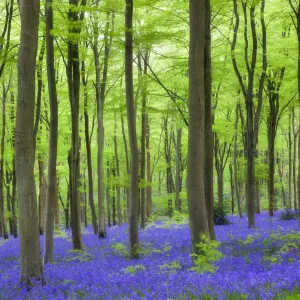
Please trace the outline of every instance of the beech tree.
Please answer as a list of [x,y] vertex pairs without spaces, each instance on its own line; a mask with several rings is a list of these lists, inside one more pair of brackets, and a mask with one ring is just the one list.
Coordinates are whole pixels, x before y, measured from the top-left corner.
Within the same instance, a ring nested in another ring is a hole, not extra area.
[[138,186],[139,180],[138,175],[139,163],[138,156],[139,158],[138,150],[136,128],[136,114],[134,102],[133,85],[133,35],[132,31],[133,5],[133,0],[126,0],[125,17],[125,73],[126,95],[127,114],[128,122],[128,129],[131,158],[130,173],[130,181],[129,224],[130,258],[138,258],[139,254],[138,219],[138,200],[139,198],[138,193],[139,191]]
[[40,252],[39,229],[34,173],[34,155],[33,142],[35,91],[35,74],[38,39],[38,33],[40,4],[40,0],[33,0],[27,1],[21,0],[19,3],[21,22],[20,44],[18,60],[18,96],[16,126],[16,167],[17,189],[17,195],[19,206],[20,246],[20,278],[21,282],[31,286],[32,280],[42,280],[43,274],[43,267]]
[[187,187],[187,193],[189,209],[191,233],[193,249],[194,253],[199,254],[200,249],[196,246],[201,242],[201,233],[209,237],[209,231],[207,217],[207,212],[205,202],[204,174],[205,166],[205,149],[204,145],[205,135],[205,61],[205,0],[198,0],[196,1],[190,1],[189,13],[190,15],[190,36],[189,69],[189,120],[188,143]]
[[46,202],[46,211],[45,236],[44,263],[53,261],[53,253],[54,249],[53,242],[54,218],[55,200],[57,197],[57,178],[56,174],[57,156],[58,130],[58,105],[55,76],[54,55],[53,37],[51,34],[51,30],[53,30],[53,15],[52,0],[46,0],[46,37],[47,59],[48,86],[50,105],[50,131],[49,152],[48,175],[47,195]]

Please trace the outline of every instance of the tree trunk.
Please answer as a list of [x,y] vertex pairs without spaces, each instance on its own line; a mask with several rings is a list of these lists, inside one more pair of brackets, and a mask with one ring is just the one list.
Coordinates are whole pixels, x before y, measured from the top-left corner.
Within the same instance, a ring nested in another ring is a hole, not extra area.
[[230,163],[229,167],[230,173],[230,178],[231,194],[231,213],[233,216],[234,212],[235,203],[234,198],[234,188],[235,190],[234,186],[233,171],[232,165]]
[[53,15],[52,0],[46,0],[45,7],[46,5],[46,37],[47,59],[47,65],[48,85],[50,108],[50,132],[49,149],[48,172],[48,180],[46,204],[45,236],[44,245],[45,250],[44,253],[44,263],[51,262],[53,261],[54,244],[53,240],[54,220],[55,203],[58,205],[57,184],[57,176],[56,172],[57,156],[58,134],[58,104],[56,86],[56,78],[54,62],[54,46],[53,44],[54,40],[51,32],[53,29]]
[[292,127],[291,120],[292,119],[291,110],[289,113],[289,123],[288,142],[289,159],[289,163],[288,182],[288,204],[287,208],[290,209],[292,209],[292,169],[292,145],[293,147],[292,138],[292,132],[291,125]]
[[[79,41],[68,40],[68,50],[67,73],[69,94],[69,98],[71,109],[71,130],[72,134],[71,139],[71,148],[69,153],[70,181],[70,203],[71,217],[70,222],[72,233],[73,248],[79,250],[84,250],[81,231],[80,210],[80,202],[78,189],[80,173],[80,150],[79,127],[79,109],[80,87],[80,76],[79,53]],[[69,18],[70,24],[80,24],[80,26],[70,26],[69,33],[78,37],[81,31],[81,23],[84,17],[84,13],[82,11],[79,18],[78,11],[71,9],[69,11]],[[69,0],[69,4],[78,8],[79,0]],[[85,6],[85,0],[80,4]]]
[[[122,114],[121,116],[121,123],[122,129],[123,141],[124,145],[125,157],[126,167],[127,177],[129,176],[130,170],[128,154],[128,149],[126,136],[125,132],[124,121]],[[126,192],[127,214],[128,216],[129,208],[129,188],[130,187],[126,186]]]
[[193,253],[199,254],[201,249],[197,246],[201,241],[201,234],[210,236],[209,231],[205,199],[204,177],[205,175],[205,123],[205,70],[204,62],[205,52],[205,0],[199,0],[197,1],[190,1],[189,11],[190,21],[190,35],[189,58],[189,117],[188,140],[188,154],[187,177],[187,194],[189,209],[191,234],[193,249]]
[[19,1],[21,21],[21,26],[20,43],[18,61],[18,96],[16,126],[16,158],[17,196],[19,203],[20,246],[20,282],[30,286],[36,280],[43,280],[43,267],[40,252],[39,227],[38,220],[37,203],[34,176],[34,153],[33,144],[35,88],[35,78],[36,60],[38,40],[38,32],[40,4],[38,0]]
[[151,184],[152,184],[151,164],[150,142],[150,126],[149,117],[147,113],[146,119],[146,123],[147,123],[146,127],[147,127],[146,139],[146,143],[147,161],[147,183],[146,194],[147,212],[147,217],[149,218],[152,213],[152,188]]
[[175,209],[179,212],[181,212],[181,201],[180,197],[181,187],[181,163],[182,159],[181,155],[181,142],[182,132],[182,128],[178,128],[176,138],[175,137],[175,131],[173,131],[173,143],[175,148],[176,158],[175,180]]
[[211,54],[211,15],[210,0],[205,0],[205,56],[204,60],[205,100],[205,172],[204,176],[205,180],[205,199],[207,214],[208,225],[211,239],[214,240],[216,239],[214,228],[213,213],[214,204],[213,191],[213,151],[212,151],[214,142],[213,141],[213,135],[212,126],[213,122],[212,111],[212,101],[211,97],[212,93],[212,77]]
[[47,185],[45,173],[45,164],[41,158],[40,157],[38,161],[39,169],[39,229],[40,235],[43,235],[44,234],[45,226],[45,208],[47,196]]
[[[273,216],[274,214],[275,191],[274,181],[275,165],[275,151],[274,147],[275,141],[275,131],[274,133],[275,128],[274,128],[273,124],[268,124],[268,158],[269,172],[268,176],[269,178],[268,187],[269,203],[268,208],[269,212],[269,216]],[[271,122],[271,121],[272,120],[268,121]]]
[[92,169],[91,146],[91,139],[89,131],[89,126],[88,103],[88,98],[87,79],[85,73],[85,64],[86,63],[82,62],[82,80],[84,88],[84,118],[85,138],[86,152],[87,158],[88,180],[88,196],[90,208],[91,209],[92,221],[93,230],[94,234],[98,234],[98,225],[95,205],[94,200],[94,194]]
[[140,192],[141,198],[141,228],[145,228],[147,215],[146,191],[146,146],[147,124],[147,114],[146,110],[147,98],[147,78],[149,58],[149,53],[150,52],[146,51],[144,62],[142,78],[142,98],[141,115],[142,113],[141,122],[141,167],[140,176],[141,194]]
[[238,121],[238,117],[239,105],[241,104],[237,104],[235,110],[235,114],[234,131],[235,129],[234,136],[234,141],[233,146],[234,144],[233,155],[233,167],[234,187],[234,192],[235,198],[237,205],[239,217],[242,218],[242,212],[240,195],[239,190],[238,174],[237,157],[237,139]]
[[297,176],[296,172],[297,160],[297,136],[298,134],[295,127],[295,110],[293,106],[292,115],[292,122],[294,141],[293,146],[293,180],[294,198],[294,209],[300,208],[300,206],[296,205],[298,204],[297,201],[298,197],[297,196]]
[[258,179],[256,182],[256,197],[255,195],[256,203],[256,207],[255,205],[256,211],[255,210],[256,214],[260,214],[261,210],[260,203],[260,182]]
[[108,158],[107,161],[107,174],[106,191],[106,199],[107,207],[108,223],[109,228],[111,225],[111,220],[110,203],[110,163]]
[[122,223],[121,206],[121,199],[120,180],[120,170],[118,152],[117,133],[117,124],[116,113],[115,115],[115,119],[114,138],[114,151],[115,157],[116,175],[116,179],[117,177],[116,183],[116,187],[117,205],[118,223],[118,224],[120,227]]
[[139,258],[139,253],[138,249],[139,247],[138,224],[138,201],[139,197],[138,192],[138,187],[139,183],[138,179],[139,169],[137,138],[136,129],[136,116],[134,103],[133,84],[133,33],[132,29],[133,5],[133,0],[126,0],[125,19],[125,72],[126,94],[127,113],[128,123],[128,131],[130,143],[131,161],[130,178],[130,196],[129,219],[129,231],[130,253],[130,258]]
[[[0,160],[0,234],[3,235],[4,239],[8,239],[8,235],[6,222],[4,206],[4,173],[5,175],[4,166],[4,153],[6,140],[6,102],[7,94],[8,90],[3,86],[4,91],[3,89],[2,110],[2,135],[1,139]],[[6,88],[8,89],[10,85],[11,84]]]
[[217,181],[218,191],[218,208],[222,211],[224,211],[224,189],[223,191],[224,185],[224,175],[223,170],[224,169],[220,168],[217,173],[218,183]]

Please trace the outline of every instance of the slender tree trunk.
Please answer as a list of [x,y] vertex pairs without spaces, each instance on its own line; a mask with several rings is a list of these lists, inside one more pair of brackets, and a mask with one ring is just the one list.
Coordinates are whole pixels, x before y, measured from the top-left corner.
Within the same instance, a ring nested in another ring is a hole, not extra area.
[[118,152],[117,133],[117,124],[116,113],[115,115],[115,119],[114,138],[114,151],[115,157],[116,175],[117,179],[116,183],[116,187],[117,205],[118,223],[118,224],[120,227],[122,223],[121,206],[121,199],[120,180],[120,170]]
[[107,207],[108,223],[109,228],[111,225],[111,220],[110,203],[110,162],[108,158],[107,161],[107,175],[106,192],[106,199]]
[[85,64],[86,63],[82,62],[82,80],[84,88],[84,118],[85,138],[86,150],[87,158],[88,180],[88,196],[90,208],[91,209],[92,221],[93,230],[94,234],[98,234],[98,226],[96,210],[94,200],[94,194],[92,169],[91,146],[91,140],[89,130],[89,126],[88,103],[88,96],[87,83],[87,79],[85,75]]
[[234,192],[235,198],[237,205],[239,217],[242,218],[242,215],[241,202],[239,190],[238,175],[237,155],[237,139],[238,121],[238,117],[239,105],[241,104],[237,104],[236,107],[235,111],[235,115],[234,130],[235,130],[234,135],[234,141],[233,146],[234,144],[233,153],[233,167],[234,187]]
[[[121,121],[122,131],[124,147],[125,155],[126,168],[127,176],[129,176],[130,172],[129,160],[128,155],[128,149],[126,136],[125,132],[124,121],[122,114],[121,116]],[[129,188],[130,187],[126,186],[126,192],[127,214],[128,216],[129,208]]]
[[[69,102],[70,100],[72,122],[71,127],[72,128],[71,147],[69,154],[70,178],[70,200],[71,218],[70,222],[72,233],[73,248],[79,250],[84,250],[82,239],[80,215],[80,202],[78,189],[80,172],[80,151],[79,128],[79,109],[80,87],[80,77],[79,54],[79,41],[74,42],[70,40],[68,42],[68,53],[67,72],[69,95]],[[82,11],[80,15],[80,19],[77,11],[73,9],[69,9],[69,18],[70,24],[81,24],[84,16]],[[81,26],[74,26],[70,25],[69,31],[71,35],[79,35],[81,31]],[[79,0],[69,0],[69,4],[78,8]],[[85,6],[85,0],[80,4]]]
[[181,201],[180,197],[181,187],[181,163],[182,159],[181,146],[182,128],[178,128],[177,130],[176,141],[174,136],[174,141],[173,143],[175,147],[176,157],[176,169],[175,173],[176,173],[175,177],[176,177],[175,191],[176,195],[175,202],[175,209],[179,212],[181,212]]
[[45,226],[45,209],[47,194],[47,185],[45,173],[45,164],[41,158],[40,157],[38,161],[39,169],[39,229],[40,235],[44,234]]
[[4,206],[4,173],[5,175],[4,166],[4,154],[6,138],[6,104],[7,92],[5,87],[3,86],[4,92],[3,90],[2,109],[2,135],[1,139],[0,160],[0,233],[3,235],[4,239],[8,239],[8,235],[6,222]]
[[291,111],[289,113],[289,123],[288,142],[289,159],[289,163],[288,182],[288,209],[292,209],[292,145],[293,147],[292,138],[292,134],[291,123],[292,118]]
[[39,227],[38,220],[37,203],[34,176],[34,153],[33,144],[35,88],[35,78],[36,60],[38,40],[38,32],[40,4],[38,0],[19,1],[21,21],[21,26],[20,43],[18,61],[18,97],[16,127],[16,165],[17,187],[19,206],[20,244],[20,282],[30,286],[34,280],[42,280],[43,276],[43,267],[40,252]]
[[268,142],[268,153],[269,177],[268,187],[269,203],[269,207],[268,205],[269,212],[269,216],[273,216],[274,214],[275,193],[274,179],[275,167],[275,151],[274,147],[275,143],[275,135],[274,131],[271,130],[271,125],[273,130],[274,130],[273,126],[269,123]]
[[138,177],[139,171],[138,150],[136,128],[136,115],[134,103],[133,84],[133,33],[132,29],[133,5],[133,0],[126,0],[125,19],[125,72],[126,94],[127,113],[128,123],[128,131],[130,143],[131,161],[131,165],[130,174],[131,178],[130,183],[130,196],[129,219],[129,231],[130,253],[130,258],[138,258],[139,254],[138,247],[139,247],[138,224],[138,183],[139,185]]
[[57,186],[56,171],[57,151],[58,129],[58,109],[55,72],[54,59],[54,55],[53,36],[50,34],[53,29],[53,15],[52,0],[46,0],[45,4],[46,8],[46,37],[47,59],[47,65],[48,85],[50,108],[50,132],[49,149],[48,172],[48,180],[46,204],[45,236],[44,245],[45,248],[44,253],[44,263],[52,262],[53,260],[54,245],[53,241],[54,219],[55,204],[58,203]]
[[18,236],[18,226],[16,208],[16,198],[17,192],[16,175],[15,158],[13,160],[13,178],[12,195],[11,199],[12,209],[13,227],[13,234],[16,239]]
[[256,182],[256,198],[255,196],[256,202],[256,214],[260,214],[261,210],[260,201],[260,182],[258,179]]
[[146,193],[147,213],[147,217],[149,218],[152,213],[152,188],[151,184],[152,184],[151,164],[150,142],[150,126],[149,117],[147,113],[146,119],[147,125],[146,124],[147,129],[146,138],[146,142],[147,162],[147,184]]
[[293,107],[292,114],[292,122],[294,141],[293,146],[293,180],[294,198],[294,209],[300,208],[300,206],[297,205],[297,198],[298,200],[297,193],[297,176],[296,172],[297,160],[297,134],[298,136],[295,126],[295,111]]
[[[15,154],[15,128],[12,127],[11,132],[11,145],[13,153],[12,166],[12,175],[11,173],[12,179],[12,190],[11,199],[13,230],[13,234],[16,239],[18,236],[18,232],[16,206],[16,183]],[[11,105],[10,116],[11,124],[15,124],[15,101],[13,92],[11,92],[11,95],[10,100],[11,98],[10,107]]]
[[231,194],[231,213],[233,216],[234,212],[235,203],[234,198],[234,188],[235,190],[234,186],[233,171],[232,165],[230,163],[229,167],[230,173],[230,178]]
[[7,170],[8,168],[8,166],[6,166],[6,191],[7,209],[8,211],[11,215],[8,219],[9,225],[9,229],[10,235],[13,235],[13,220],[12,215],[11,202],[11,188],[12,174]]
[[189,58],[189,117],[188,140],[187,192],[190,219],[190,223],[193,251],[194,253],[199,254],[200,250],[197,246],[201,241],[201,234],[210,236],[209,231],[205,198],[205,183],[204,179],[205,173],[205,148],[204,144],[205,138],[205,70],[204,62],[205,52],[205,0],[199,0],[197,1],[190,1],[189,11],[190,21],[190,35]]

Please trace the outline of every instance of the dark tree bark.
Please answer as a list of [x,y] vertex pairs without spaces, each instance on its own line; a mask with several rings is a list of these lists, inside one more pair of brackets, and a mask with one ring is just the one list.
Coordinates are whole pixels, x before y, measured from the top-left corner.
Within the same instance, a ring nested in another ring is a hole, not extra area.
[[119,159],[118,152],[117,133],[117,124],[116,113],[115,116],[115,120],[114,135],[113,140],[114,138],[114,150],[115,160],[116,178],[116,187],[117,205],[118,223],[118,224],[120,227],[122,223],[121,204],[121,199],[120,180],[120,172]]
[[34,173],[34,150],[33,145],[35,89],[35,74],[38,38],[38,34],[40,3],[38,0],[31,0],[25,1],[21,0],[19,4],[21,20],[21,26],[20,43],[18,61],[18,96],[16,126],[16,165],[17,187],[17,196],[19,204],[20,244],[20,282],[30,286],[34,280],[42,280],[43,276],[43,269],[40,251],[39,228]]
[[88,81],[87,77],[85,73],[85,63],[83,60],[81,69],[82,71],[82,81],[84,88],[84,120],[85,136],[85,140],[87,159],[88,181],[88,196],[90,208],[91,209],[92,221],[93,230],[94,234],[98,234],[98,226],[96,210],[94,200],[93,177],[92,167],[91,148],[91,139],[89,131],[89,125],[88,102]]
[[283,81],[285,70],[283,67],[280,71],[274,71],[270,73],[267,79],[267,86],[269,105],[269,114],[267,123],[268,127],[268,150],[269,180],[268,185],[269,205],[268,210],[269,208],[269,216],[274,216],[275,191],[274,179],[275,169],[275,142],[276,134],[278,123],[280,117],[279,104],[279,97],[280,99],[279,93],[282,81]]
[[204,62],[205,54],[205,10],[206,6],[204,0],[199,0],[195,1],[190,1],[189,11],[190,23],[189,67],[189,117],[188,140],[188,154],[187,177],[187,192],[190,220],[191,235],[193,248],[193,253],[199,254],[200,250],[197,246],[201,240],[201,234],[210,236],[209,231],[205,199],[205,183],[204,179],[205,173],[205,149],[204,145],[205,137],[205,70]]
[[294,209],[300,208],[300,204],[298,207],[298,203],[297,198],[298,200],[297,193],[297,176],[296,172],[297,160],[297,140],[298,132],[295,127],[295,109],[293,106],[292,113],[292,120],[293,136],[294,140],[293,145],[293,181],[294,199]]
[[235,129],[233,144],[233,167],[234,187],[234,194],[235,200],[237,204],[238,212],[240,218],[242,218],[241,198],[240,195],[239,189],[238,174],[238,166],[237,159],[238,153],[237,146],[238,148],[237,140],[238,120],[238,116],[239,108],[240,104],[238,103],[236,106],[235,110],[235,114],[234,131]]
[[[10,173],[10,175],[12,178],[12,184],[11,201],[12,215],[12,219],[13,235],[16,239],[18,236],[18,232],[16,208],[16,181],[15,150],[15,128],[12,127],[11,132],[11,147],[14,154],[13,153],[12,165],[12,169]],[[13,92],[11,92],[10,100],[11,98],[10,105],[11,107],[10,112],[10,116],[11,124],[15,124],[15,101]]]
[[211,50],[211,32],[210,28],[211,22],[211,15],[210,0],[205,0],[205,58],[204,69],[205,75],[205,139],[205,198],[207,214],[208,225],[211,239],[215,240],[216,238],[214,229],[213,212],[214,205],[213,190],[213,143],[214,145],[212,126],[213,122],[212,111],[212,101],[211,97],[212,93],[212,81]]
[[40,158],[38,161],[39,169],[39,229],[40,235],[44,234],[45,226],[45,209],[47,194],[47,185],[45,173],[45,165],[44,161]]
[[176,161],[175,180],[175,195],[176,193],[175,202],[175,209],[179,212],[181,212],[182,207],[182,203],[180,198],[180,194],[182,186],[182,180],[181,175],[182,165],[181,167],[182,160],[182,156],[181,149],[182,145],[181,144],[182,132],[182,128],[178,128],[176,131],[177,133],[175,139],[175,129],[173,132],[173,142],[175,150],[176,156]]
[[[80,203],[78,187],[80,174],[80,150],[79,127],[79,109],[80,87],[80,75],[79,52],[79,43],[77,39],[76,41],[68,40],[68,50],[67,73],[69,94],[69,98],[71,109],[72,124],[71,125],[72,132],[71,143],[71,148],[69,154],[70,180],[70,196],[71,222],[73,249],[84,250],[81,231],[80,212]],[[74,26],[74,24],[82,23],[84,16],[84,12],[79,13],[75,9],[70,9],[69,12],[68,17],[70,24],[69,33],[78,37],[81,31],[81,26]],[[78,8],[79,0],[69,0],[69,4]],[[85,6],[85,1],[83,1],[80,6]]]
[[[124,147],[125,154],[126,172],[128,177],[130,173],[129,159],[128,156],[128,149],[126,136],[125,132],[124,119],[122,115],[121,116],[121,120],[122,132]],[[128,216],[129,208],[129,187],[127,186],[125,187],[126,191],[126,200],[127,210],[127,214]]]
[[172,173],[172,152],[171,150],[172,138],[171,138],[173,134],[172,131],[169,135],[168,124],[168,117],[164,118],[163,117],[164,138],[164,154],[166,165],[166,185],[168,197],[168,201],[167,205],[168,209],[168,214],[169,218],[171,218],[173,214],[173,207],[172,194],[175,190],[175,188],[173,188],[174,185]]
[[230,153],[231,145],[226,142],[225,142],[221,145],[220,146],[219,135],[215,132],[214,139],[214,146],[215,162],[215,166],[217,173],[218,198],[218,207],[222,212],[224,209],[224,170],[226,166]]
[[107,169],[106,186],[106,198],[107,208],[108,224],[109,228],[111,225],[111,213],[110,206],[111,208],[110,197],[110,162],[108,158],[107,160]]
[[147,102],[147,83],[146,79],[148,71],[149,52],[147,51],[145,55],[144,62],[142,78],[142,98],[141,115],[142,113],[141,122],[141,169],[140,173],[141,191],[141,228],[145,228],[146,224],[147,213],[146,192],[146,184],[145,186],[146,178],[146,146],[147,122],[146,118],[147,118],[146,106]]
[[10,83],[9,81],[8,86],[2,85],[3,89],[2,98],[2,129],[1,127],[2,132],[1,137],[0,158],[0,235],[4,237],[4,239],[8,239],[8,235],[6,222],[4,206],[4,177],[5,173],[4,166],[4,155],[6,139],[6,106],[8,90],[10,87]]
[[51,32],[53,29],[53,15],[52,0],[46,0],[45,4],[46,8],[45,10],[46,14],[46,38],[47,60],[47,67],[48,85],[50,109],[50,133],[49,148],[48,171],[48,183],[47,187],[46,210],[45,228],[44,251],[44,263],[52,262],[54,257],[54,244],[53,240],[54,222],[54,212],[56,202],[58,206],[57,183],[57,176],[56,171],[57,157],[58,135],[58,103],[56,85],[56,73],[54,61],[54,40]]
[[151,215],[152,213],[152,185],[151,187],[152,181],[151,162],[150,143],[150,127],[149,116],[147,113],[146,118],[146,125],[147,129],[146,136],[146,142],[147,162],[147,182],[146,195],[147,211],[147,215],[148,219]]
[[288,204],[287,208],[290,209],[292,209],[292,170],[293,172],[292,165],[292,149],[293,145],[292,138],[292,127],[291,129],[292,123],[292,116],[291,111],[290,109],[289,116],[289,123],[288,142],[289,160],[288,187]]
[[126,0],[125,19],[125,72],[126,94],[127,113],[128,123],[128,129],[131,157],[130,182],[130,190],[129,225],[130,258],[139,258],[139,253],[138,249],[139,247],[138,224],[138,187],[139,181],[138,177],[139,171],[138,150],[136,128],[136,115],[134,103],[133,84],[133,36],[132,32],[133,26],[132,27],[133,9],[133,0]]

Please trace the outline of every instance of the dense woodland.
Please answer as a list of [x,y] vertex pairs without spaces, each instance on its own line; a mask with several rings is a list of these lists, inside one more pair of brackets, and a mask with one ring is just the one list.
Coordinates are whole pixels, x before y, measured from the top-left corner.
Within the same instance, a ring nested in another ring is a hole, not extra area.
[[[296,0],[122,0],[70,1],[58,0],[1,0],[0,5],[0,89],[1,96],[0,137],[0,235],[3,239],[20,238],[20,281],[30,286],[36,280],[44,280],[43,265],[54,262],[56,249],[54,234],[70,228],[73,250],[85,251],[82,229],[91,225],[93,233],[102,241],[108,238],[107,228],[128,223],[129,257],[137,259],[142,255],[139,244],[139,234],[152,222],[163,217],[180,220],[187,214],[189,218],[192,252],[199,257],[204,250],[198,245],[214,243],[218,238],[215,233],[214,215],[232,214],[243,220],[245,228],[257,228],[256,219],[263,210],[275,218],[277,209],[300,210],[300,111],[299,106],[300,84],[300,2]],[[41,258],[40,237],[44,245]]]

